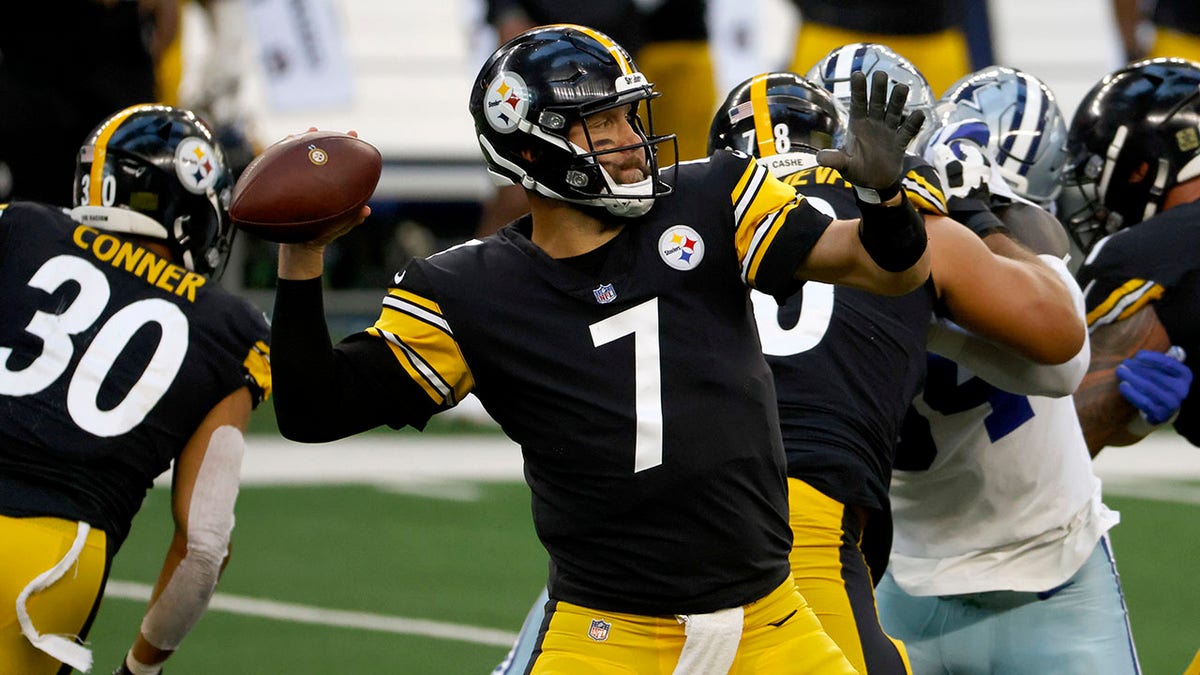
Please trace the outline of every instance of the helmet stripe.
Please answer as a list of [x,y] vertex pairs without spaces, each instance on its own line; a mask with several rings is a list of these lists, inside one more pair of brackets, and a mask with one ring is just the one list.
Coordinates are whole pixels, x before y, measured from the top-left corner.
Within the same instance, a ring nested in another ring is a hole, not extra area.
[[591,37],[602,45],[615,59],[625,75],[633,74],[634,70],[625,55],[624,50],[604,34],[588,27],[570,24],[566,24]]
[[765,158],[775,154],[775,145],[767,98],[767,73],[755,77],[751,82],[749,91],[754,117],[754,124],[758,157]]
[[103,182],[103,171],[106,159],[107,145],[115,131],[132,115],[145,109],[148,106],[131,106],[110,117],[105,124],[98,132],[94,143],[92,164],[89,174],[89,187],[86,205],[103,206],[102,196]]

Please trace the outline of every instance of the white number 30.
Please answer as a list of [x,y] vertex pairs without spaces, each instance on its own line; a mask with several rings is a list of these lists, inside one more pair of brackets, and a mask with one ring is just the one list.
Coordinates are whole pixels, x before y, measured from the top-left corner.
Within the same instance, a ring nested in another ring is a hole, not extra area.
[[[188,348],[188,319],[178,307],[164,299],[143,299],[124,307],[107,320],[101,327],[80,359],[68,385],[66,405],[71,417],[79,427],[97,436],[110,437],[125,433],[140,423],[166,392],[178,373]],[[103,273],[83,259],[62,254],[45,262],[27,284],[51,294],[67,282],[76,282],[81,291],[61,313],[35,312],[24,330],[42,339],[42,352],[23,369],[12,371],[8,363],[13,352],[12,348],[0,346],[0,395],[24,396],[38,393],[50,386],[66,371],[75,352],[71,336],[89,329],[101,315],[110,300],[110,287]],[[161,337],[148,366],[120,403],[107,411],[100,409],[97,399],[101,388],[115,362],[136,333],[148,323],[157,323],[161,329]]]

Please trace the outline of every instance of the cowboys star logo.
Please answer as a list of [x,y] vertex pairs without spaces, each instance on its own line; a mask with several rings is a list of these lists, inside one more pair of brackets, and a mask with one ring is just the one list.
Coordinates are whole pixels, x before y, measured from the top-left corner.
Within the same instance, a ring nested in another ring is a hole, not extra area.
[[197,194],[203,194],[216,183],[221,174],[221,170],[216,160],[215,150],[204,140],[196,137],[190,137],[183,140],[177,147],[175,153],[175,166],[178,178],[184,187],[190,192]]
[[524,118],[529,108],[528,88],[521,77],[515,73],[501,72],[488,87],[484,105],[485,117],[492,128],[501,133],[510,133],[516,129],[519,121]]

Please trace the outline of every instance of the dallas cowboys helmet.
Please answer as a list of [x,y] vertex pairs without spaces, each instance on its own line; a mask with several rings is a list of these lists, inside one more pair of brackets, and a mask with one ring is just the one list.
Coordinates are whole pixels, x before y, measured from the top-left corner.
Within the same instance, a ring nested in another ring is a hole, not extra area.
[[896,83],[906,84],[910,89],[905,107],[906,115],[918,110],[924,111],[926,119],[932,119],[935,96],[927,80],[912,62],[887,46],[876,43],[850,43],[832,50],[806,73],[805,78],[829,91],[845,106],[850,102],[850,74],[855,71],[862,71],[870,79],[872,73],[880,69],[889,76],[889,93]]
[[928,133],[936,133],[937,128],[971,119],[983,120],[989,131],[987,148],[1005,180],[1016,194],[1045,207],[1051,207],[1060,190],[1060,175],[1066,160],[1066,124],[1052,91],[1039,79],[1018,69],[1001,66],[989,66],[961,78],[937,101],[934,123]]

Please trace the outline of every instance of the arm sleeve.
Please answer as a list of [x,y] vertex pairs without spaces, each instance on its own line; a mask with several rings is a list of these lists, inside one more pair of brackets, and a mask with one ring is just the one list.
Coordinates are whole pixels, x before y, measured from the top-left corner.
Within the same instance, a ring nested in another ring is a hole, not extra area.
[[[1090,363],[1090,344],[1086,337],[1079,352],[1064,364],[1045,365],[1032,362],[995,343],[971,333],[947,320],[939,319],[930,324],[926,348],[968,368],[984,380],[1001,389],[1017,394],[1056,397],[1072,395],[1086,374]],[[1083,297],[1078,285],[1071,276],[1063,260],[1049,255],[1038,256],[1057,273],[1071,291],[1077,313],[1083,314]]]
[[288,439],[305,442],[324,442],[340,439],[383,424],[398,428],[408,424],[421,429],[434,411],[432,402],[404,371],[398,369],[387,347],[377,340],[348,338],[334,348],[325,321],[320,278],[301,281],[279,279],[271,331],[271,352],[274,387],[273,398],[280,432]]

